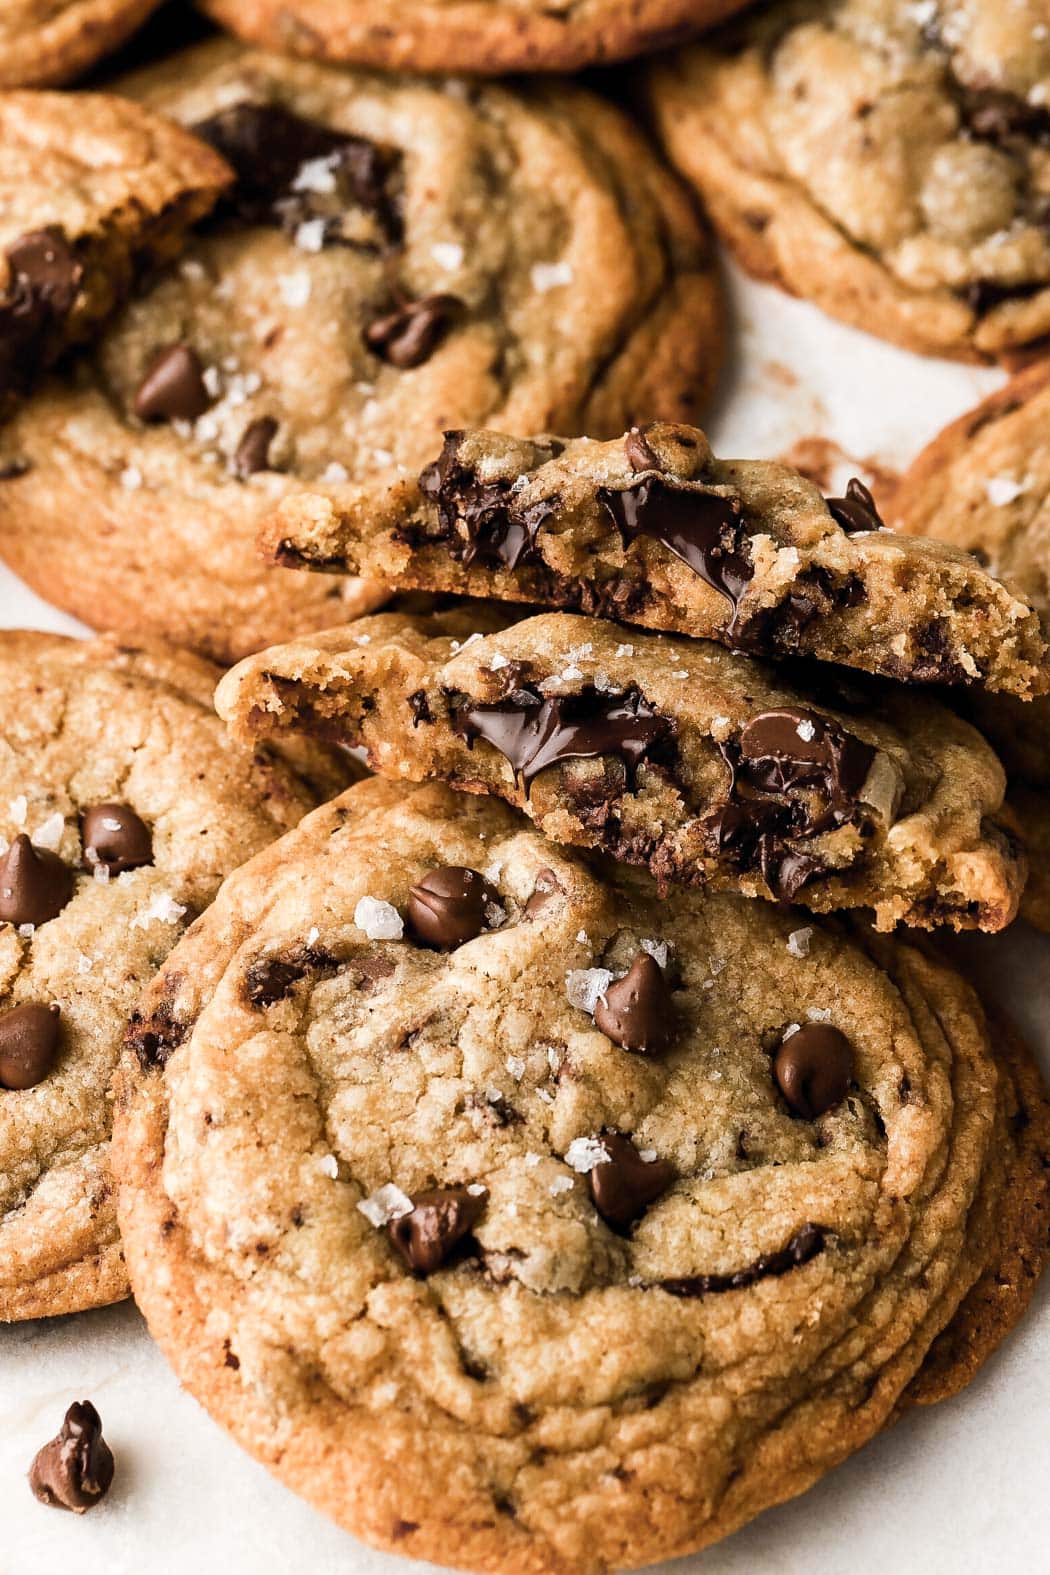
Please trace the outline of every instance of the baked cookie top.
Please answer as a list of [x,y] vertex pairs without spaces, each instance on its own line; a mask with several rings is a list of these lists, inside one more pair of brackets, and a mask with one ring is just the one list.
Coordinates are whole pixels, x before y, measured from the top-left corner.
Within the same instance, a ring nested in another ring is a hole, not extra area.
[[155,8],[159,0],[0,0],[0,88],[56,85],[68,81],[117,48]]
[[1008,1195],[1045,1196],[1045,1178],[1012,1181],[1021,1133],[1006,1066],[997,1071],[974,996],[958,978],[910,948],[856,941],[817,920],[805,955],[790,943],[798,918],[767,905],[677,891],[661,902],[647,876],[592,866],[548,843],[504,806],[431,786],[412,792],[373,778],[322,810],[234,876],[149,989],[120,1079],[116,1144],[121,1220],[136,1297],[183,1382],[236,1438],[294,1488],[370,1543],[473,1570],[586,1572],[633,1566],[696,1549],[810,1483],[887,1421],[935,1337],[993,1255]]
[[778,462],[719,460],[700,430],[653,422],[609,443],[544,437],[522,441],[483,431],[449,432],[442,453],[417,477],[393,483],[378,500],[373,492],[306,491],[284,499],[263,531],[263,550],[277,564],[368,574],[407,586],[581,609],[641,625],[709,638],[765,656],[806,655],[913,682],[970,685],[1031,696],[1050,685],[1047,646],[1032,608],[959,549],[886,531],[870,493],[854,480],[845,497],[829,499],[796,471]]
[[0,698],[4,719],[0,777],[0,1321],[68,1312],[118,1299],[128,1293],[108,1163],[111,1110],[109,1087],[128,1018],[143,987],[186,927],[209,904],[224,876],[293,824],[315,801],[298,777],[271,753],[232,745],[210,707],[216,670],[183,653],[6,631],[0,634]]
[[112,95],[11,92],[0,95],[0,412],[29,387],[34,376],[68,346],[84,339],[129,295],[137,271],[172,258],[182,246],[187,230],[210,210],[234,176],[215,152],[167,119]]
[[792,676],[711,644],[644,634],[601,620],[557,614],[536,616],[496,633],[486,606],[469,606],[429,617],[387,613],[248,658],[224,678],[216,695],[219,711],[246,741],[299,728],[365,748],[372,768],[395,779],[441,779],[461,789],[500,796],[526,813],[554,841],[596,848],[629,863],[647,866],[662,884],[683,883],[795,902],[819,911],[869,907],[880,929],[899,923],[1003,928],[1015,915],[1026,866],[1002,808],[1005,774],[986,742],[947,708],[927,696],[819,670]]
[[[225,204],[180,261],[135,297],[70,381],[48,385],[0,438],[0,451],[23,472],[0,488],[3,552],[29,581],[93,624],[160,632],[224,658],[362,610],[358,586],[340,609],[338,586],[270,574],[255,560],[256,527],[281,499],[310,485],[385,487],[404,465],[414,473],[430,458],[449,422],[496,420],[520,431],[550,425],[615,432],[637,404],[676,414],[695,407],[716,374],[720,311],[708,247],[686,195],[619,111],[569,84],[507,89],[340,70],[268,56],[220,39],[176,56],[121,84],[129,95],[193,128],[232,164],[239,177]],[[178,595],[157,598],[154,586],[171,580]]]
[[765,5],[711,40],[657,64],[650,83],[656,117],[672,159],[703,192],[716,223],[747,267],[846,320],[919,351],[981,359],[1000,357],[1050,332],[1050,240],[1044,218],[1050,173],[1050,50],[1045,0],[935,0],[912,6],[889,0],[803,0],[795,4]]
[[571,71],[682,43],[739,8],[745,0],[399,0],[393,8],[387,0],[204,0],[203,9],[223,26],[245,38],[278,51],[332,61],[355,61],[386,68],[434,72],[451,71],[493,75],[524,71]]

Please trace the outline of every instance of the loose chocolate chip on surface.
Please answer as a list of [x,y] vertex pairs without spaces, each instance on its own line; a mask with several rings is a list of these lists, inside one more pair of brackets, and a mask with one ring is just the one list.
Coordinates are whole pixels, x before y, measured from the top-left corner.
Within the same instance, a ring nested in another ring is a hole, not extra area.
[[848,482],[845,497],[833,497],[826,500],[827,506],[836,522],[848,533],[871,531],[882,528],[884,523],[879,514],[872,493],[858,478],[854,477]]
[[129,805],[118,803],[104,803],[87,808],[82,814],[82,837],[86,862],[92,865],[103,864],[114,874],[151,864],[154,856],[150,829]]
[[443,866],[431,870],[411,889],[406,911],[407,922],[416,939],[428,946],[439,948],[457,947],[477,937],[486,927],[486,909],[499,902],[499,894],[480,873],[467,867]]
[[40,369],[50,347],[46,341],[62,323],[74,305],[84,272],[60,228],[51,227],[22,235],[5,250],[9,271],[9,280],[5,294],[0,297],[0,393],[24,392]]
[[643,534],[657,540],[729,601],[735,612],[754,571],[744,552],[744,525],[738,501],[713,494],[673,487],[655,477],[648,477],[628,490],[601,489],[598,495],[628,545]]
[[114,1457],[102,1434],[102,1425],[98,1412],[90,1402],[82,1401],[69,1407],[57,1436],[39,1450],[30,1467],[29,1481],[32,1492],[43,1503],[82,1514],[99,1502],[109,1489],[114,1478]]
[[389,1237],[410,1269],[422,1275],[433,1273],[445,1263],[456,1246],[468,1235],[483,1213],[488,1197],[487,1190],[475,1195],[462,1186],[445,1189],[434,1189],[414,1195],[412,1212],[391,1222],[388,1227]]
[[42,925],[57,916],[71,899],[73,888],[73,874],[67,865],[53,852],[35,847],[27,835],[21,834],[14,840],[0,864],[0,920],[15,924]]
[[734,1272],[705,1274],[660,1281],[660,1288],[675,1296],[690,1298],[745,1288],[765,1278],[778,1277],[808,1262],[825,1248],[825,1234],[821,1227],[809,1223],[800,1229],[782,1249],[761,1256],[748,1266]]
[[594,1012],[594,1025],[625,1050],[654,1056],[668,1048],[674,1036],[674,1022],[671,991],[662,969],[647,952],[639,952],[625,976],[607,987],[604,1001],[599,999]]
[[619,1226],[628,1225],[641,1216],[649,1206],[666,1192],[674,1178],[674,1167],[668,1162],[660,1159],[646,1161],[631,1140],[620,1134],[602,1134],[599,1140],[609,1157],[591,1169],[588,1176],[589,1189],[596,1209],[608,1223]]
[[463,304],[457,297],[447,294],[435,294],[402,305],[376,319],[363,330],[363,338],[367,348],[388,364],[402,370],[418,367],[429,359],[456,317],[463,309]]
[[195,351],[186,344],[178,343],[158,350],[134,398],[134,412],[142,421],[195,420],[207,410],[211,402],[204,380],[200,361]]
[[806,1024],[782,1040],[774,1055],[772,1068],[775,1081],[793,1113],[803,1119],[813,1120],[840,1104],[848,1090],[853,1071],[854,1053],[849,1039],[839,1030],[828,1024],[816,1022]]
[[278,422],[272,417],[265,416],[253,420],[245,430],[239,442],[234,458],[234,471],[238,479],[245,479],[254,474],[270,469],[269,451],[278,429]]
[[60,1010],[58,1006],[39,1003],[28,1003],[0,1014],[0,1087],[9,1090],[25,1090],[40,1084],[51,1071],[57,1056],[60,1031]]

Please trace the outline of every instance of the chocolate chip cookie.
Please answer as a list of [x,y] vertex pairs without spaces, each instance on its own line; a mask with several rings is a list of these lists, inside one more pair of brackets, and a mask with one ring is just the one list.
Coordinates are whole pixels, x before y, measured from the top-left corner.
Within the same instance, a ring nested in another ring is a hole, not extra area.
[[225,27],[251,41],[282,52],[331,61],[355,61],[388,69],[489,74],[529,71],[573,71],[681,43],[738,9],[746,0],[399,0],[393,7],[388,0],[203,0],[203,9]]
[[267,56],[219,39],[177,56],[122,84],[127,94],[191,127],[233,165],[239,179],[219,211],[175,265],[138,294],[71,378],[45,386],[0,437],[11,478],[0,484],[0,552],[31,584],[93,625],[159,633],[226,659],[374,607],[376,588],[270,573],[256,558],[256,530],[285,497],[320,485],[383,494],[404,465],[413,475],[433,455],[449,422],[496,420],[522,432],[550,425],[614,432],[637,404],[677,415],[700,402],[717,369],[720,311],[708,246],[685,194],[619,112],[573,86],[470,86],[334,69]]
[[[1050,631],[1050,368],[1043,362],[1037,363],[943,431],[917,458],[892,496],[891,522],[905,531],[932,536],[966,549],[1028,598]],[[974,718],[1001,755],[1011,782],[1010,802],[1018,814],[1031,850],[1031,875],[1022,910],[1031,921],[1050,931],[1050,701],[1044,698],[1026,706],[974,696],[971,702]]]
[[[868,1439],[897,1411],[934,1340],[990,1265],[1023,1251],[1034,1272],[1006,1280],[993,1320],[999,1337],[1021,1309],[1046,1252],[1047,1107],[1040,1086],[993,1057],[977,1000],[958,977],[917,951],[815,922],[801,947],[797,915],[734,897],[677,891],[662,902],[644,873],[596,866],[551,845],[500,803],[370,780],[321,810],[235,875],[147,992],[120,1079],[115,1145],[120,1216],[136,1296],[179,1377],[233,1436],[293,1488],[373,1545],[471,1570],[596,1572],[644,1564],[702,1547],[806,1486]],[[925,1395],[967,1375],[961,1354]]]
[[0,88],[56,85],[71,80],[120,46],[156,7],[160,0],[0,0]]
[[738,24],[656,65],[650,80],[652,109],[671,158],[701,192],[717,227],[748,271],[812,301],[835,316],[918,351],[979,361],[1006,357],[1050,333],[1050,237],[1045,220],[1050,176],[1050,41],[1045,0],[921,0],[802,0],[758,7]]
[[143,987],[189,923],[208,905],[225,875],[292,825],[315,800],[297,775],[270,753],[231,745],[210,706],[215,670],[187,654],[7,631],[0,635],[0,682],[5,731],[0,757],[0,1320],[66,1313],[119,1299],[128,1293],[108,1161],[111,1108],[108,1089],[129,1015]]
[[539,615],[496,633],[487,608],[467,606],[430,617],[387,613],[248,658],[222,680],[216,705],[245,742],[299,728],[366,749],[371,767],[387,776],[418,781],[436,778],[471,792],[498,795],[525,812],[553,841],[598,848],[617,859],[647,867],[662,885],[681,883],[798,902],[817,911],[869,907],[879,929],[899,923],[1000,929],[1015,917],[1026,865],[1002,806],[1005,778],[998,760],[976,731],[935,700],[903,689],[824,672],[793,677],[713,644],[641,634],[601,620],[560,614]]
[[170,121],[125,100],[108,95],[12,92],[0,95],[0,415],[65,348],[87,339],[130,293],[137,271],[170,259],[180,250],[189,228],[208,213],[234,176],[216,152]]
[[544,438],[520,442],[493,432],[450,432],[439,456],[419,476],[394,483],[378,501],[373,491],[302,493],[284,500],[262,535],[264,549],[276,564],[374,575],[408,586],[584,610],[653,628],[711,638],[758,655],[815,657],[914,682],[978,686],[1029,696],[1050,686],[1047,645],[1031,606],[998,583],[967,554],[924,540],[904,539],[884,528],[873,498],[857,479],[850,482],[845,496],[825,499],[812,483],[782,463],[717,460],[702,431],[655,422],[611,443]]

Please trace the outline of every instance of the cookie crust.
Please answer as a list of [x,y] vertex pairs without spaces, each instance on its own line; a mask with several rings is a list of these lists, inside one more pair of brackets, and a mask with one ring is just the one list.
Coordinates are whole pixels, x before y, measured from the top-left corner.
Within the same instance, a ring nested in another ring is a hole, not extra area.
[[0,7],[0,88],[57,86],[69,81],[117,49],[156,8],[160,0],[2,0]]

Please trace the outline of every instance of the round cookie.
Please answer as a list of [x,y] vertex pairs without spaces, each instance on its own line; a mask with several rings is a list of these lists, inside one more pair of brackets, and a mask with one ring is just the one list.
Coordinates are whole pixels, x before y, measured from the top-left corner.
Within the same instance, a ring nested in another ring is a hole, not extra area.
[[0,88],[56,85],[70,80],[119,47],[156,7],[160,0],[0,0]]
[[[1038,361],[942,432],[919,455],[892,494],[888,511],[891,523],[907,533],[934,537],[969,551],[1029,600],[1050,632],[1050,365]],[[1050,931],[1050,700],[1043,696],[1028,704],[1016,704],[1006,697],[972,696],[966,701],[1007,767],[1012,786],[1011,801],[1029,844],[1031,873],[1021,910],[1030,921]]]
[[75,1311],[119,1299],[128,1291],[108,1161],[111,1110],[109,1087],[129,1015],[140,992],[191,920],[208,905],[225,875],[292,825],[316,801],[298,776],[271,753],[232,747],[210,706],[215,670],[195,658],[161,648],[135,649],[105,640],[83,643],[32,633],[0,634],[0,694],[5,722],[0,771],[0,1321]]
[[[411,792],[375,779],[359,785],[236,874],[147,991],[119,1081],[115,1145],[120,1215],[135,1290],[153,1332],[187,1386],[239,1441],[292,1487],[375,1546],[472,1570],[587,1572],[629,1567],[698,1549],[814,1481],[886,1423],[966,1294],[1004,1253],[1003,1220],[1036,1271],[1045,1252],[1046,1146],[1024,1147],[1026,1120],[1047,1129],[1044,1095],[996,1066],[976,999],[960,979],[922,954],[816,921],[802,946],[792,914],[734,898],[676,893],[661,903],[647,876],[608,872],[548,844],[508,809],[431,786]],[[1001,1305],[1017,1315],[1030,1284]]]
[[634,408],[680,413],[701,403],[718,367],[720,306],[708,245],[685,194],[619,112],[574,86],[474,87],[334,69],[262,55],[221,39],[174,58],[123,84],[128,94],[194,128],[234,165],[240,178],[224,207],[180,261],[132,302],[69,379],[48,383],[0,436],[0,467],[16,472],[0,485],[0,552],[31,584],[93,625],[159,633],[227,659],[367,609],[376,588],[271,571],[256,556],[255,537],[262,520],[305,485],[374,484],[378,499],[404,466],[415,472],[431,457],[447,425],[493,418],[512,429],[618,430]]
[[202,0],[202,8],[225,28],[259,45],[292,54],[331,61],[352,61],[390,69],[494,75],[527,71],[573,71],[681,43],[740,8],[746,0],[552,0],[399,0],[393,8],[388,0]]
[[758,10],[703,43],[655,65],[649,83],[655,118],[672,159],[700,191],[717,227],[746,268],[848,322],[919,352],[976,360],[1003,358],[1050,333],[1050,240],[1043,211],[1050,170],[1050,45],[1044,0],[984,0],[908,5],[891,0],[793,0]]

